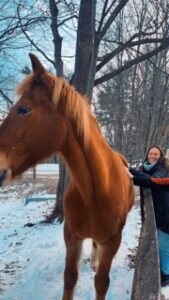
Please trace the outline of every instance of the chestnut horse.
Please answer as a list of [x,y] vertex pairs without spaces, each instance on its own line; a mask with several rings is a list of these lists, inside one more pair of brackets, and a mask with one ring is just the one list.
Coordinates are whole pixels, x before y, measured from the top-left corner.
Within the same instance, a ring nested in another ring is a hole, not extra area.
[[122,231],[128,212],[132,206],[134,197],[132,184],[126,170],[127,162],[120,154],[112,150],[102,135],[97,122],[88,105],[86,99],[64,80],[48,73],[35,55],[30,54],[33,72],[18,86],[16,92],[19,98],[0,127],[0,185],[11,180],[37,163],[56,153],[60,153],[69,169],[71,176],[70,183],[64,198],[64,214],[65,218],[64,231],[64,236],[66,247],[66,264],[64,274],[64,283],[63,300],[72,300],[74,287],[78,277],[78,263],[82,241],[86,238],[93,239],[95,246],[99,245],[97,254],[98,264],[95,264],[96,273],[95,278],[96,300],[104,300],[109,284],[109,273],[112,260],[120,245]]

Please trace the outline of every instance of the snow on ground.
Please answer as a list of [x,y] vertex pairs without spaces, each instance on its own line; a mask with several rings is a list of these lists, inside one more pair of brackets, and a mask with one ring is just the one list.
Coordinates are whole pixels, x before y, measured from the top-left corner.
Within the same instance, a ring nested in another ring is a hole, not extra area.
[[[63,238],[63,224],[56,223],[47,225],[38,223],[43,219],[46,213],[52,209],[54,202],[52,201],[31,202],[25,205],[25,200],[27,196],[33,193],[34,185],[30,181],[30,177],[25,175],[26,180],[18,187],[17,182],[9,187],[0,188],[0,286],[0,300],[60,300],[63,288],[63,278],[65,255],[65,248]],[[136,204],[129,214],[126,225],[123,232],[123,240],[120,248],[113,262],[110,275],[111,281],[107,296],[107,300],[130,300],[132,282],[134,270],[131,266],[131,261],[129,257],[135,249],[138,243],[139,232],[140,228],[140,215],[139,208]],[[89,300],[94,299],[94,286],[93,282],[94,274],[90,266],[90,262],[91,240],[86,240],[83,247],[82,256],[80,262],[79,277],[75,292],[74,300]],[[48,193],[45,188],[40,187],[39,195],[47,195]],[[33,227],[28,227],[24,225],[30,223],[30,222],[38,224]],[[53,174],[48,165],[48,176]],[[42,166],[36,168],[42,171]],[[45,170],[42,174],[45,175]]]
[[[162,299],[169,300],[169,287],[164,287],[166,288],[162,288],[161,291],[162,297],[161,300],[162,300]],[[164,297],[165,298],[163,298],[163,297]]]
[[[35,171],[36,169],[36,175],[39,176],[54,175],[58,175],[59,171],[59,165],[57,164],[51,164],[43,163],[45,164],[40,164],[36,166]],[[33,168],[31,168],[25,173],[28,175],[34,174],[33,173]]]

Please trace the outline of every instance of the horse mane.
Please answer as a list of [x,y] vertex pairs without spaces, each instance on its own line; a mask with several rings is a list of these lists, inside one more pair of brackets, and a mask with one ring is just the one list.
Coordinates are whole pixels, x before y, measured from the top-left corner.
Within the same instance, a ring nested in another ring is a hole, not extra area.
[[55,82],[53,93],[53,97],[52,101],[54,105],[58,105],[65,109],[65,115],[72,121],[75,126],[74,126],[79,134],[83,136],[84,144],[87,145],[88,143],[89,138],[90,118],[92,116],[91,111],[89,105],[85,96],[81,96],[75,89],[75,88],[63,79],[57,77],[50,74],[53,78]]
[[[79,136],[79,134],[83,137],[84,145],[88,146],[87,145],[89,140],[90,124],[90,118],[95,119],[95,122],[99,130],[99,126],[96,120],[92,114],[89,105],[85,96],[81,96],[75,89],[75,88],[63,79],[55,76],[49,73],[45,73],[42,78],[42,82],[47,86],[52,86],[53,94],[51,103],[53,108],[61,107],[62,112],[73,124]],[[16,88],[16,93],[19,97],[26,93],[27,95],[32,89],[33,85],[35,86],[36,82],[35,75],[31,74],[26,77]]]

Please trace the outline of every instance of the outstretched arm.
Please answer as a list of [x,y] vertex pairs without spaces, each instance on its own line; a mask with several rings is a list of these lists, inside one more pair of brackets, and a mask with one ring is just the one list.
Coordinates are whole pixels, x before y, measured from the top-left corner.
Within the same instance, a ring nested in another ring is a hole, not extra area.
[[154,176],[152,177],[149,175],[141,172],[133,168],[132,168],[130,169],[129,170],[130,174],[134,175],[133,176],[133,181],[134,185],[140,186],[143,187],[152,188],[156,188],[162,190],[169,190],[169,178],[167,177],[163,178],[159,178],[162,177],[162,173],[158,172],[152,175]]

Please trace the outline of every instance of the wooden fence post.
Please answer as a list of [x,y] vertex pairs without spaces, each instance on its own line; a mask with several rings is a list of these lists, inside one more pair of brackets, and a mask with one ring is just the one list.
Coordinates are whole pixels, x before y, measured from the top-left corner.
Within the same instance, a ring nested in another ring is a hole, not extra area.
[[151,194],[151,190],[144,188],[141,196],[145,198],[141,200],[143,200],[144,204],[144,215],[139,242],[138,253],[137,253],[135,269],[131,299],[132,300],[160,300],[161,296],[160,274],[159,261],[158,245],[157,238],[157,233],[155,221],[154,211]]

